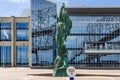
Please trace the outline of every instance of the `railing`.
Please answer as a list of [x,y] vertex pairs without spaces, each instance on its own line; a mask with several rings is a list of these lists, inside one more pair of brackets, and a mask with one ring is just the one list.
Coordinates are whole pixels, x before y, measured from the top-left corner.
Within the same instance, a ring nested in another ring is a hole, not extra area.
[[107,46],[101,46],[103,47],[99,46],[89,46],[88,48],[88,46],[84,49],[87,50],[120,50],[120,46],[109,46],[105,47]]

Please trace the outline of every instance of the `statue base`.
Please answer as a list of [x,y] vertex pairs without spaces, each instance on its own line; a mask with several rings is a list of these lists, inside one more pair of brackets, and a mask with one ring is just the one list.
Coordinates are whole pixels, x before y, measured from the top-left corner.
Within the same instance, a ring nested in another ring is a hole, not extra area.
[[[66,77],[67,75],[67,71],[66,71],[68,67],[68,63],[66,63],[66,61],[62,58],[59,56],[57,56],[57,58],[55,60],[54,70],[52,76],[57,77],[63,77],[61,76]],[[66,58],[65,55],[64,58]]]
[[66,70],[60,70],[58,71],[54,71],[52,75],[54,77],[67,77],[67,73]]

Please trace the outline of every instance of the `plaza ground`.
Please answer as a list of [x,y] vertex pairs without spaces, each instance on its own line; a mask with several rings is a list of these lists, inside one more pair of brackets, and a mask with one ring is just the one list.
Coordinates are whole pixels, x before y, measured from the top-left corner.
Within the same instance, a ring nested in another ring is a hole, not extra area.
[[[69,80],[68,77],[52,77],[51,75],[53,71],[52,69],[37,69],[23,68],[19,67],[3,68],[1,66],[0,71],[0,80]],[[120,80],[120,69],[116,70],[97,70],[93,69],[95,70],[89,69],[77,69],[77,77],[76,75],[75,80]]]

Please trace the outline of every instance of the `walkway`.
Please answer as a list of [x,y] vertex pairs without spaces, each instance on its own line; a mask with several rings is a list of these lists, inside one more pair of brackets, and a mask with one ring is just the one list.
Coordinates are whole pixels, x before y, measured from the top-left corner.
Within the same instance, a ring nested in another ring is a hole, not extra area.
[[[51,74],[53,70],[47,69],[38,69],[22,68],[0,68],[0,80],[69,80],[68,77],[52,77]],[[77,77],[76,75],[75,80],[120,80],[120,70],[93,70],[89,69],[91,70],[87,69],[89,70],[85,69],[78,69],[77,72]]]

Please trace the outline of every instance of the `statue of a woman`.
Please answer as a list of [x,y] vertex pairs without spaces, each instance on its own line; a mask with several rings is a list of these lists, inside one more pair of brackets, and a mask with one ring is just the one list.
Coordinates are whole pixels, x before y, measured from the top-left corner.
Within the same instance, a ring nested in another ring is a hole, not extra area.
[[64,44],[64,40],[65,42],[67,37],[70,33],[70,31],[72,26],[72,22],[69,17],[67,13],[64,8],[65,8],[65,4],[63,2],[61,9],[60,8],[60,13],[58,19],[57,18],[56,33],[56,40],[57,52],[57,56],[54,63],[54,69],[53,76],[67,76],[67,75],[66,71],[69,65],[68,64],[68,54],[66,46]]

